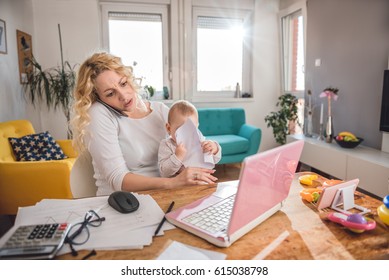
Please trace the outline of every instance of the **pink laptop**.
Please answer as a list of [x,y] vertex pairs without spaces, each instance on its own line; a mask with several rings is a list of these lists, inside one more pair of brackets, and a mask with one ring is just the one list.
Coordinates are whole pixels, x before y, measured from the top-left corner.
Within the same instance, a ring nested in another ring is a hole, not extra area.
[[198,236],[220,247],[227,247],[275,213],[280,210],[289,193],[290,188],[304,144],[302,140],[287,144],[247,157],[243,162],[240,174],[239,181],[234,181],[219,183],[217,191],[210,195],[166,214],[166,218],[169,222]]

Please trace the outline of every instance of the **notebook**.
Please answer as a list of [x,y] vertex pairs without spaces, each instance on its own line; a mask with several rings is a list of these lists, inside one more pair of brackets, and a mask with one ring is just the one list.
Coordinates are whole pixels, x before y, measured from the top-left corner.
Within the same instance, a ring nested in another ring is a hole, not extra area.
[[[245,158],[240,173],[239,180],[220,183],[230,191],[217,191],[212,194],[166,214],[166,219],[171,223],[220,247],[228,247],[245,234],[280,210],[289,193],[290,187],[303,149],[304,141],[300,140],[271,149]],[[226,212],[226,216],[221,215]]]

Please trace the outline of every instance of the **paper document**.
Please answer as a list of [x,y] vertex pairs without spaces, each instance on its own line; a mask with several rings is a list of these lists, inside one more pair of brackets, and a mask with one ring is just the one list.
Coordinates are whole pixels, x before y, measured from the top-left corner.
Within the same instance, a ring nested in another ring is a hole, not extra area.
[[[52,223],[61,223],[65,222],[73,225],[77,223],[82,222],[87,211],[92,210],[96,211],[100,217],[105,217],[105,219],[99,227],[88,226],[90,234],[89,239],[84,245],[74,245],[75,250],[90,249],[140,249],[146,245],[150,245],[156,228],[164,216],[164,212],[150,195],[141,195],[134,193],[140,204],[139,210],[126,214],[119,213],[108,204],[108,196],[103,196],[79,199],[45,199],[33,206],[19,208],[14,228],[20,225]],[[0,240],[0,246],[5,243],[12,232],[10,229]],[[59,254],[71,252],[69,247],[66,243],[59,252]],[[175,227],[166,222],[161,232]]]
[[184,167],[200,167],[209,169],[213,169],[215,165],[212,155],[207,153],[203,153],[201,143],[205,138],[202,134],[194,124],[189,117],[186,122],[176,130],[176,137],[177,143],[184,145],[187,150],[186,156],[183,161]]
[[176,241],[172,241],[169,245],[157,258],[157,260],[222,260],[226,259],[226,255],[222,253],[217,252],[203,249],[184,244]]

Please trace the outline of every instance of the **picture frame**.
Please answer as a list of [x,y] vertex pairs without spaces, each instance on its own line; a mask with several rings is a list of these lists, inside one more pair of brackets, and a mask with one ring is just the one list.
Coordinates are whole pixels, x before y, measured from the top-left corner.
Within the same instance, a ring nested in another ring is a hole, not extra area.
[[32,58],[33,58],[32,53],[32,40],[31,35],[19,30],[16,30],[17,34],[17,42],[18,54],[19,64],[20,84],[24,84],[28,82],[28,74],[33,71]]
[[7,54],[7,46],[6,29],[6,22],[4,20],[0,19],[0,54]]

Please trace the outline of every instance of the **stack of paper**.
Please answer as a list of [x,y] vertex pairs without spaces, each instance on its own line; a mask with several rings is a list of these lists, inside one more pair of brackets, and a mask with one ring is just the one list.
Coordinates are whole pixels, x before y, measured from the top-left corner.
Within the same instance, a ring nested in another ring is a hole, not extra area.
[[[74,245],[75,250],[90,249],[102,249],[106,250],[115,249],[140,249],[152,243],[152,238],[157,227],[164,215],[164,213],[152,197],[148,195],[133,194],[139,199],[140,206],[137,211],[126,214],[120,213],[108,205],[108,196],[69,200],[65,199],[45,199],[33,206],[20,208],[17,215],[14,228],[20,225],[52,223],[61,223],[65,222],[73,225],[77,223],[82,222],[87,211],[92,210],[96,211],[100,217],[105,217],[105,219],[99,227],[88,226],[90,233],[89,239],[84,245]],[[13,231],[12,229],[0,240],[0,246],[5,242]],[[175,228],[166,222],[160,231],[162,235],[164,230]],[[69,245],[64,245],[59,253],[62,254],[70,252]]]

